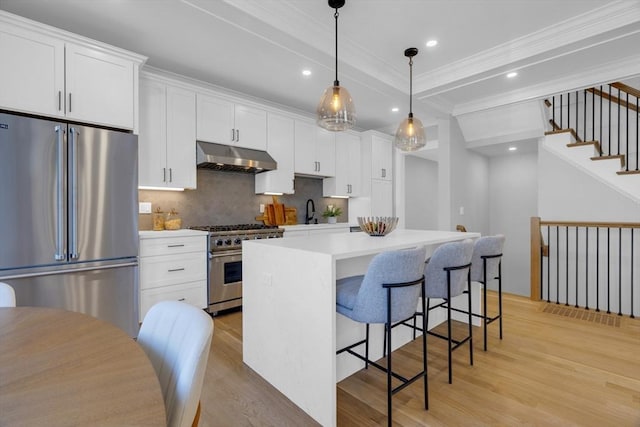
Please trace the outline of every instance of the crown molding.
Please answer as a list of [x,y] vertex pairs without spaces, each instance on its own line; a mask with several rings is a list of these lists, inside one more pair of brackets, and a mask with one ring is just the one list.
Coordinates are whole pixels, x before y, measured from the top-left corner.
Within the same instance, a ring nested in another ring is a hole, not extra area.
[[540,54],[579,42],[634,23],[640,22],[640,2],[627,0],[620,0],[603,6],[595,10],[555,24],[527,35],[431,71],[420,74],[414,80],[414,84],[418,92],[424,92],[436,89],[460,80],[471,78],[475,75],[502,67],[506,67],[515,62],[522,61]]
[[628,57],[616,62],[609,62],[603,65],[581,70],[580,72],[541,84],[533,85],[513,91],[454,106],[451,114],[455,116],[498,107],[505,105],[543,98],[555,94],[569,92],[608,83],[615,80],[622,80],[636,76],[640,74],[640,54]]

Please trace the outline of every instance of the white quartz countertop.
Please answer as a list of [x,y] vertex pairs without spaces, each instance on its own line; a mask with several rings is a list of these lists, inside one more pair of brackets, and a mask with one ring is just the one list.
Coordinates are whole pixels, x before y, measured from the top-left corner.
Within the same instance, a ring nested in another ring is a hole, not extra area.
[[205,231],[186,229],[181,229],[177,230],[167,230],[159,231],[143,230],[139,231],[139,237],[146,239],[155,238],[178,237],[201,236],[208,236],[209,232]]
[[318,230],[339,229],[348,228],[351,226],[349,223],[343,222],[344,223],[327,224],[329,223],[315,224],[304,224],[288,225],[284,225],[278,226],[286,231]]
[[306,237],[297,237],[289,239],[274,239],[245,241],[242,245],[263,245],[317,253],[331,256],[335,259],[343,259],[366,255],[374,254],[384,251],[401,249],[423,245],[437,244],[454,240],[461,240],[467,238],[479,238],[481,233],[444,231],[396,229],[388,235],[383,237],[372,237],[365,233],[346,233],[313,235]]

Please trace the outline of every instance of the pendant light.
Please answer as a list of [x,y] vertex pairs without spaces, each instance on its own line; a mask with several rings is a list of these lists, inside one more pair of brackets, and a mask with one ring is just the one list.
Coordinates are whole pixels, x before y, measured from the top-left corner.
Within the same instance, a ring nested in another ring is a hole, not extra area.
[[418,119],[413,117],[412,108],[412,73],[413,57],[418,54],[418,48],[409,48],[405,50],[404,55],[409,58],[410,78],[410,108],[408,118],[402,121],[397,130],[394,143],[396,147],[403,151],[414,151],[426,146],[426,140],[424,128],[421,121]]
[[326,89],[317,107],[317,124],[321,127],[331,131],[343,131],[351,128],[355,125],[356,115],[355,108],[350,94],[346,88],[340,86],[338,79],[338,9],[345,5],[345,0],[328,0],[328,5],[335,10],[334,16],[335,20],[335,80],[333,84]]

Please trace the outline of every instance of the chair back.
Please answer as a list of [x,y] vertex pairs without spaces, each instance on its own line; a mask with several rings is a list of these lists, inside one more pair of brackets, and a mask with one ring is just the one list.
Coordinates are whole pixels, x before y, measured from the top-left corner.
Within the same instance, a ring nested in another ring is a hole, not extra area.
[[[425,276],[426,298],[447,298],[447,272],[444,268],[464,266],[470,263],[473,250],[473,241],[468,239],[458,242],[446,243],[436,248],[425,268]],[[449,272],[451,280],[451,298],[460,295],[466,289],[468,273],[468,269],[461,269],[459,270],[453,270]]]
[[[387,319],[387,289],[383,288],[382,284],[390,284],[410,282],[420,279],[423,274],[423,267],[426,256],[426,250],[423,246],[418,248],[385,252],[375,255],[369,265],[357,295],[353,310],[352,319],[360,322],[371,323],[385,323]],[[393,322],[406,319],[412,316],[416,311],[418,300],[421,294],[421,284],[392,289],[391,310]]]
[[[472,258],[471,279],[473,281],[485,283],[484,272],[483,256],[489,256],[502,255],[503,248],[505,239],[504,235],[499,234],[494,236],[485,236],[480,238],[475,241]],[[486,281],[491,280],[498,276],[499,269],[499,265],[501,261],[501,257],[486,258],[486,272],[487,276]]]
[[149,310],[144,319],[137,340],[151,361],[160,382],[167,413],[167,426],[172,427],[191,426],[197,411],[213,333],[213,320],[202,310],[183,302],[173,301],[164,301],[156,304]]
[[15,293],[14,288],[4,282],[0,282],[0,307],[15,307],[16,305]]

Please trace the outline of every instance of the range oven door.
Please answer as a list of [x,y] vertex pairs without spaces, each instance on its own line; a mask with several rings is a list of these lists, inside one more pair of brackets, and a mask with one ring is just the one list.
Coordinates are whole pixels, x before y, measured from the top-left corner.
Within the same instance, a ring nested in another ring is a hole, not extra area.
[[209,311],[214,312],[225,309],[236,307],[242,305],[242,255],[241,251],[231,251],[233,252],[213,253],[211,258],[209,300]]

